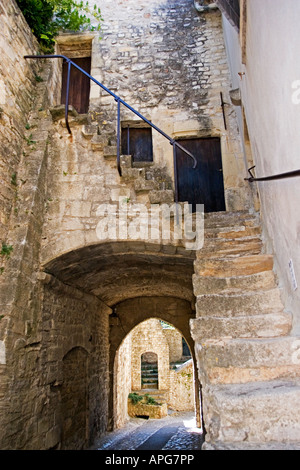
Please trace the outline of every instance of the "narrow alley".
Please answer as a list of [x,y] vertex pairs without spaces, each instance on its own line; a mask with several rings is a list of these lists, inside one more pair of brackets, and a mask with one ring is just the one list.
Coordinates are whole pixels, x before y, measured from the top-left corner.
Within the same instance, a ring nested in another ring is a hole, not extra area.
[[107,433],[104,437],[96,441],[90,450],[119,450],[123,451],[128,450],[179,450],[183,451],[190,450],[195,451],[200,450],[203,443],[203,435],[200,429],[196,427],[195,417],[193,412],[169,412],[168,416],[159,420],[155,419],[132,418],[123,428],[116,431]]

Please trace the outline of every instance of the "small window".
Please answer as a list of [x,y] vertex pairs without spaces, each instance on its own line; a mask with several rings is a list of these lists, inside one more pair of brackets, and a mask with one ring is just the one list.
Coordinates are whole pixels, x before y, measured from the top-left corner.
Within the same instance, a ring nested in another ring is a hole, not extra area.
[[132,155],[132,162],[153,162],[152,128],[147,128],[141,127],[139,128],[129,127],[130,126],[122,128],[122,153],[125,155]]

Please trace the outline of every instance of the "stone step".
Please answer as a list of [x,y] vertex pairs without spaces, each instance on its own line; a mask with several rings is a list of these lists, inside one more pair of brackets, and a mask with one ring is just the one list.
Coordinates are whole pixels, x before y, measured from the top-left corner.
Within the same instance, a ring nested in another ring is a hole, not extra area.
[[259,216],[256,214],[251,214],[247,211],[242,211],[232,212],[224,211],[226,212],[204,213],[204,225],[205,229],[212,228],[234,228],[238,227],[242,225],[246,227],[251,227],[259,225]]
[[156,371],[153,371],[149,372],[142,372],[142,378],[145,379],[157,379],[158,375],[158,372]]
[[276,281],[274,271],[265,271],[254,274],[243,276],[226,277],[222,278],[202,276],[195,274],[193,276],[193,281],[194,293],[196,296],[204,294],[220,294],[241,293],[263,289],[266,290],[276,287]]
[[154,180],[147,180],[143,178],[138,178],[134,180],[134,188],[136,192],[148,191],[157,190],[158,188],[158,183]]
[[82,134],[85,139],[90,140],[98,134],[98,125],[96,124],[91,124],[89,125],[84,125],[82,128]]
[[195,273],[204,276],[222,278],[241,276],[247,276],[268,271],[273,269],[273,256],[260,254],[256,255],[243,256],[229,259],[224,258],[222,259],[203,259],[200,251],[199,255],[194,263]]
[[205,227],[204,234],[205,239],[214,239],[218,238],[223,239],[229,239],[233,240],[233,239],[250,237],[259,236],[261,235],[261,226],[252,226],[248,227],[244,226],[240,226],[236,227],[209,228]]
[[152,160],[151,162],[147,161],[138,161],[136,162],[132,161],[132,167],[135,168],[150,168],[154,166],[154,162]]
[[283,336],[290,333],[292,326],[292,318],[290,314],[283,312],[279,313],[248,316],[243,316],[227,318],[211,317],[213,316],[199,318],[191,320],[191,328],[194,336],[197,336],[198,341],[204,341],[208,339],[235,338],[267,338]]
[[157,389],[158,385],[157,383],[150,383],[148,382],[142,385],[143,390],[144,389]]
[[121,156],[120,154],[120,165],[122,169],[122,170],[126,168],[128,169],[132,168],[132,156],[130,155],[126,155],[122,154]]
[[143,369],[148,369],[152,370],[153,369],[157,369],[157,367],[156,363],[154,363],[142,362],[141,367]]
[[197,254],[197,258],[201,260],[201,257],[210,258],[223,258],[226,256],[236,256],[253,255],[260,254],[262,249],[262,242],[260,238],[256,237],[246,237],[248,238],[226,239],[227,240],[219,239],[206,239],[202,248]]
[[148,384],[147,385],[151,386],[156,384],[157,386],[158,380],[158,376],[155,378],[148,378],[142,377],[143,386],[144,385]]
[[201,340],[201,349],[197,352],[199,361],[208,380],[213,384],[246,383],[267,381],[285,378],[300,378],[300,337],[284,336],[286,337],[254,339],[232,339],[228,338],[210,339]]
[[102,135],[97,135],[97,134],[91,137],[91,145],[92,151],[102,151],[107,145],[107,137]]
[[282,312],[283,308],[280,296],[280,290],[277,288],[266,290],[267,291],[248,292],[244,294],[225,294],[221,295],[217,294],[206,294],[197,296],[196,306],[197,310],[197,317],[203,316],[218,317],[235,317],[256,315]]
[[209,397],[206,401],[206,416],[209,417],[206,426],[210,432],[211,440],[216,443],[220,440],[223,444],[237,442],[262,444],[276,442],[292,444],[300,441],[300,385],[299,380],[291,381],[279,380],[266,383],[262,382],[247,384],[239,384],[218,386],[208,389]]
[[171,204],[174,202],[174,194],[173,190],[153,190],[149,192],[149,198],[150,204],[158,204],[162,203]]
[[138,168],[132,168],[122,167],[122,178],[125,180],[134,180],[140,178],[144,178],[145,174],[145,173],[144,169]]
[[105,159],[116,159],[117,157],[117,146],[112,146],[114,145],[109,146],[105,145],[103,149],[103,155]]

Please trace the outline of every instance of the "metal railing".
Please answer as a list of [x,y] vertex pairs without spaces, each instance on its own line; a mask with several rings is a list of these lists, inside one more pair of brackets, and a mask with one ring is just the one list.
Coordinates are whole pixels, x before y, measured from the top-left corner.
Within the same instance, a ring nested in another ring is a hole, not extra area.
[[70,134],[72,133],[70,127],[68,120],[69,98],[71,67],[72,65],[114,98],[117,103],[117,166],[120,176],[122,176],[120,157],[120,146],[121,124],[121,104],[123,105],[146,123],[168,140],[173,147],[174,173],[175,197],[176,203],[178,198],[177,177],[176,147],[184,152],[188,156],[193,159],[193,168],[196,168],[197,161],[193,154],[180,145],[176,140],[172,138],[146,118],[122,99],[97,80],[67,57],[63,55],[25,55],[24,59],[51,59],[60,58],[65,60],[68,64],[66,89],[65,110],[65,120],[67,129]]
[[300,169],[289,172],[274,175],[270,176],[262,177],[258,178],[253,175],[251,170],[252,170],[256,167],[254,166],[248,169],[250,176],[249,178],[244,178],[245,181],[253,182],[256,181],[271,181],[276,180],[283,179],[300,176]]

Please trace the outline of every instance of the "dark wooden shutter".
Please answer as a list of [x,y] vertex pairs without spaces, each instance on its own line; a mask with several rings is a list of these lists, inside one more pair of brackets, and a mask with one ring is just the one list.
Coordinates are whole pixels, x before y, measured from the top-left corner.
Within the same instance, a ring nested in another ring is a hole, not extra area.
[[239,0],[216,0],[216,2],[222,12],[233,26],[238,30],[240,29],[240,4]]
[[[133,162],[153,162],[153,151],[152,136],[152,132],[151,128],[122,128],[122,153],[132,155]],[[128,131],[129,133],[129,146],[128,143]]]
[[[74,106],[74,107],[78,113],[87,113],[89,106],[90,83],[90,79],[83,74],[83,73],[73,66],[71,66],[70,84],[69,93],[69,104]],[[61,103],[65,105],[66,99],[67,73],[68,66],[66,62],[64,62],[63,65],[62,86]],[[71,60],[88,73],[90,74],[91,68],[91,57],[82,58],[72,59]]]

